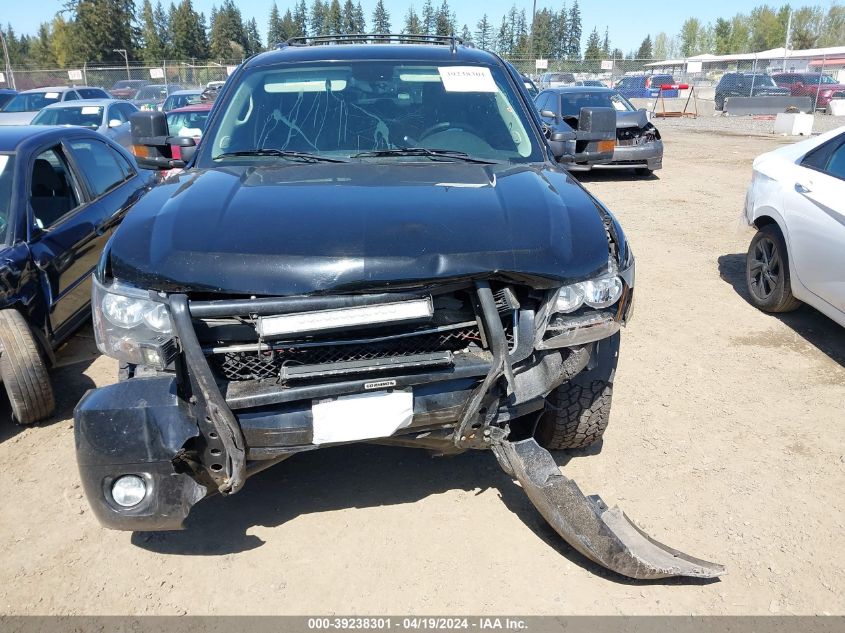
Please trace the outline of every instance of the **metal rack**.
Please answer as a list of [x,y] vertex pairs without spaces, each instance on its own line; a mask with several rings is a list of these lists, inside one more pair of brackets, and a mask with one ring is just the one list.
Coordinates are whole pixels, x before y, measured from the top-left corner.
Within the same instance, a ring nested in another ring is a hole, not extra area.
[[472,47],[472,43],[466,43],[460,38],[453,35],[446,36],[440,35],[408,34],[336,34],[334,35],[300,36],[290,38],[284,42],[276,45],[277,49],[293,46],[304,46],[354,44],[418,44],[449,45],[454,53],[458,45]]

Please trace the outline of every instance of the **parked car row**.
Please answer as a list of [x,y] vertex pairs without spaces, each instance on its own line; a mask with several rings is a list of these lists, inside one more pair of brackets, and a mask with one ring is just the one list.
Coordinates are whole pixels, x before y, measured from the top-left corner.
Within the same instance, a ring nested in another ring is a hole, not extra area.
[[77,86],[71,87],[59,86],[33,89],[20,92],[11,97],[0,109],[0,125],[26,125],[30,123],[37,112],[49,105],[73,101],[91,99],[108,99],[110,95],[100,88],[84,86]]
[[771,77],[778,86],[789,90],[792,96],[808,96],[814,98],[816,109],[826,109],[833,99],[845,99],[845,85],[822,73],[778,73]]

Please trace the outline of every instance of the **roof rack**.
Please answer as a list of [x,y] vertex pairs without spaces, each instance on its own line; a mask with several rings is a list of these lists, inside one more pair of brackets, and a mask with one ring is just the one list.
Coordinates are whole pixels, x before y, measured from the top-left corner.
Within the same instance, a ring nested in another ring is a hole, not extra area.
[[454,53],[459,45],[470,47],[474,47],[471,42],[465,42],[460,38],[453,35],[446,36],[440,35],[410,34],[373,34],[343,34],[308,36],[299,36],[291,38],[282,43],[276,45],[277,49],[293,46],[306,46],[350,44],[420,44],[449,45]]

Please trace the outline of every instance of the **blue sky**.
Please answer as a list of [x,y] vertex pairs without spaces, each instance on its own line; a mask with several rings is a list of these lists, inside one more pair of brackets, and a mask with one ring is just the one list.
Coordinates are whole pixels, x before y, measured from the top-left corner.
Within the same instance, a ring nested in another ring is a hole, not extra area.
[[[626,52],[637,48],[645,35],[662,31],[675,35],[686,18],[695,16],[705,22],[710,22],[721,16],[729,17],[738,12],[747,12],[756,5],[763,4],[763,0],[710,0],[706,2],[689,3],[676,1],[651,4],[636,0],[582,0],[580,4],[585,37],[595,25],[603,35],[605,27],[609,28],[612,47],[618,47]],[[17,32],[34,34],[40,22],[51,20],[66,0],[40,0],[35,11],[24,2],[13,0],[1,0],[0,20],[11,23]],[[467,24],[472,31],[484,11],[497,25],[503,14],[514,4],[513,0],[490,0],[480,3],[475,0],[450,0],[450,4],[456,13],[460,25]],[[266,33],[266,22],[272,0],[236,0],[245,18],[256,17],[263,37]],[[394,28],[398,31],[403,16],[412,2],[419,13],[424,0],[385,0]],[[194,0],[195,8],[209,16],[213,4],[220,4],[220,0]],[[544,6],[557,10],[563,4],[563,0],[547,3],[538,0],[538,10]],[[376,0],[360,0],[369,19]],[[524,7],[529,14],[531,10],[531,0],[516,3],[518,8]],[[276,0],[282,11],[295,0]],[[823,0],[818,3],[826,7],[830,4],[829,0]],[[435,7],[441,3],[437,0],[432,0]],[[135,0],[138,7],[143,0]],[[573,0],[567,0],[566,5],[571,5]],[[162,0],[168,6],[171,0]],[[781,5],[780,0],[775,0],[774,4]]]

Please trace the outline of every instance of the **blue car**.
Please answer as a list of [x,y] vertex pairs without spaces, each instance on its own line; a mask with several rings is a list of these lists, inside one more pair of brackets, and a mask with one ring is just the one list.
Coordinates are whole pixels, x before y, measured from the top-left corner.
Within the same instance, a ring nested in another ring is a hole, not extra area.
[[[661,85],[674,85],[676,82],[673,76],[668,74],[656,74],[652,75],[639,75],[625,76],[613,86],[622,96],[628,99],[635,98],[654,98],[659,96]],[[667,98],[673,98],[678,97],[678,90],[663,90],[663,96]]]
[[10,402],[13,417],[19,424],[29,424],[52,415],[55,403],[48,373],[56,348],[90,317],[91,274],[109,237],[126,213],[154,182],[150,172],[139,170],[133,157],[122,147],[95,132],[80,128],[14,126],[0,129],[0,375]]
[[0,89],[0,110],[7,103],[16,95],[18,94],[17,91],[9,89]]

